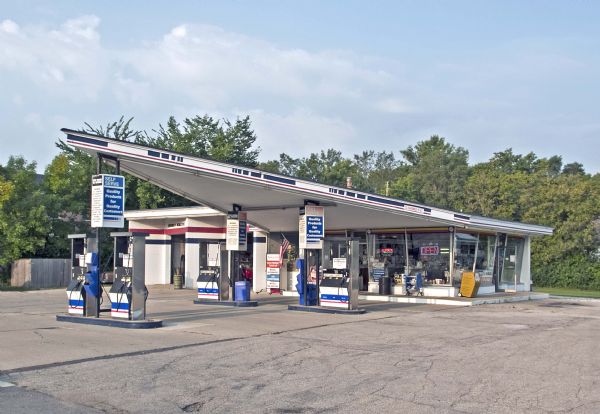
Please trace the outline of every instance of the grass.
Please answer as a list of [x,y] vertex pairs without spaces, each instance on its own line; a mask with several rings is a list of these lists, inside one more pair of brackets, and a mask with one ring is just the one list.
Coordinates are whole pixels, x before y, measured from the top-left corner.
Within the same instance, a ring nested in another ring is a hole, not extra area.
[[582,297],[589,298],[600,298],[600,291],[594,290],[586,290],[570,288],[565,288],[543,287],[535,287],[534,291],[546,293],[553,295],[562,296]]

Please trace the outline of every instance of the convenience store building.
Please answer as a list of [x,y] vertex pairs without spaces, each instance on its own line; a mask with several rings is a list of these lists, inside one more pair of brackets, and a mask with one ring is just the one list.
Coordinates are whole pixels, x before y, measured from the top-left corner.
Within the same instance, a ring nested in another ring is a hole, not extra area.
[[253,289],[258,292],[266,288],[265,262],[267,253],[277,253],[284,238],[291,243],[281,273],[281,281],[283,290],[294,291],[294,258],[300,254],[298,230],[299,210],[306,205],[318,205],[324,209],[325,242],[321,257],[323,268],[334,259],[346,255],[344,240],[351,238],[359,241],[359,277],[361,291],[378,292],[378,278],[387,277],[394,281],[391,294],[403,294],[402,275],[419,273],[423,278],[425,296],[457,296],[463,272],[475,272],[480,282],[479,295],[500,292],[525,292],[531,289],[530,255],[532,237],[552,235],[552,227],[499,220],[462,213],[341,187],[332,186],[235,165],[208,160],[168,151],[64,129],[69,144],[91,154],[103,157],[107,163],[118,163],[122,170],[189,199],[201,206],[186,208],[126,212],[130,230],[142,230],[151,234],[147,239],[147,283],[170,283],[175,268],[184,273],[186,287],[194,287],[196,272],[205,244],[225,239],[226,215],[235,205],[247,214],[250,250],[245,259],[253,274]]

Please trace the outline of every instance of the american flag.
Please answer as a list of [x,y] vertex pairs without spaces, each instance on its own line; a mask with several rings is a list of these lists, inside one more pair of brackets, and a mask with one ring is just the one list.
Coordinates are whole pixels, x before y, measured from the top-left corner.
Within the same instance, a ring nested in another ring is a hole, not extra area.
[[282,233],[281,235],[283,239],[283,240],[280,246],[279,253],[279,261],[281,267],[283,260],[283,259],[290,245],[290,243],[285,237]]

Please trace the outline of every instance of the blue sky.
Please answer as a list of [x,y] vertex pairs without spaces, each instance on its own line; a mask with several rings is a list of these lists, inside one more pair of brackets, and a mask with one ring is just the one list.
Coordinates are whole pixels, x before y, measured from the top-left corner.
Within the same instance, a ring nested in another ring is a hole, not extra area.
[[135,117],[134,127],[151,130],[174,114],[178,119],[204,113],[220,117],[251,116],[265,160],[277,157],[281,151],[299,157],[331,146],[349,155],[368,149],[397,151],[437,133],[470,151],[472,163],[484,161],[495,152],[511,147],[520,154],[532,151],[541,156],[562,155],[564,162],[580,161],[590,173],[600,171],[600,121],[598,100],[600,89],[600,2],[592,1],[471,1],[389,1],[226,1],[203,2],[175,1],[0,1],[0,164],[14,153],[38,162],[41,171],[57,152],[54,146],[61,127],[78,128],[85,122],[100,126],[123,115]]

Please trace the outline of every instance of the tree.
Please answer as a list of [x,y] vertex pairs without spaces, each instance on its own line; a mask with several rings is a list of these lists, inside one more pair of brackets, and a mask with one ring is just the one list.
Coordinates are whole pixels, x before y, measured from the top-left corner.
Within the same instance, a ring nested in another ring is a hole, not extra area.
[[1,191],[0,226],[0,266],[6,268],[15,260],[27,255],[33,255],[46,244],[47,239],[50,228],[50,221],[46,212],[44,196],[37,179],[35,162],[28,163],[24,158],[11,156],[6,165],[0,169],[1,178],[0,183]]
[[[184,119],[183,125],[178,123],[174,117],[170,117],[165,126],[160,125],[155,137],[148,136],[140,137],[138,142],[158,148],[163,148],[190,155],[205,158],[252,167],[256,167],[260,148],[253,148],[257,137],[252,129],[249,117],[238,119],[234,122],[227,120],[217,120],[207,115]],[[193,205],[191,201],[178,196],[163,189],[159,189],[150,183],[146,182],[139,182],[136,191],[140,208],[154,208]]]
[[271,161],[261,164],[261,168],[266,170],[317,182],[327,184],[338,186],[345,187],[347,178],[351,177],[353,181],[353,187],[357,188],[361,188],[366,182],[363,177],[359,172],[356,164],[350,159],[343,157],[340,151],[333,149],[329,149],[318,153],[313,153],[304,158],[293,158],[286,154],[281,154],[278,161]]
[[452,208],[460,204],[461,193],[468,174],[468,151],[462,147],[458,147],[446,142],[445,138],[434,135],[427,140],[420,142],[401,151],[407,165],[400,176],[392,186],[392,194],[401,198],[409,199],[444,208]]
[[165,127],[160,125],[155,138],[147,136],[140,141],[145,144],[154,147],[168,149],[190,155],[205,158],[251,167],[255,167],[258,163],[257,159],[261,148],[253,148],[257,137],[251,127],[250,117],[239,118],[233,123],[227,119],[217,120],[207,115],[184,119],[183,125],[178,123],[174,117],[170,117]]
[[[48,214],[51,218],[52,227],[50,233],[54,236],[49,238],[46,244],[39,254],[48,257],[64,257],[68,255],[70,246],[67,238],[67,234],[88,232],[90,228],[91,177],[96,173],[97,163],[96,158],[67,144],[63,140],[59,139],[56,144],[61,151],[46,168],[44,176],[43,186]],[[140,141],[143,133],[131,128],[132,118],[125,119],[122,115],[119,120],[108,123],[104,126],[95,126],[85,123],[82,132],[104,136],[123,141]],[[137,209],[139,204],[137,199],[136,190],[138,178],[125,174],[126,178],[126,209]],[[104,173],[115,173],[114,167],[104,164],[102,168]],[[102,242],[105,247],[111,243],[107,234],[102,234]]]
[[562,174],[567,175],[582,175],[586,174],[584,169],[583,164],[582,164],[578,162],[575,162],[564,165],[562,172]]
[[369,151],[364,151],[360,154],[354,155],[354,161],[357,170],[358,178],[354,180],[355,186],[366,191],[389,195],[389,187],[391,183],[398,179],[402,163],[396,159],[393,153],[385,151],[377,152],[371,150]]
[[3,204],[11,197],[12,193],[14,190],[14,185],[12,182],[5,180],[3,176],[1,174],[3,173],[0,173],[0,208],[2,208]]

